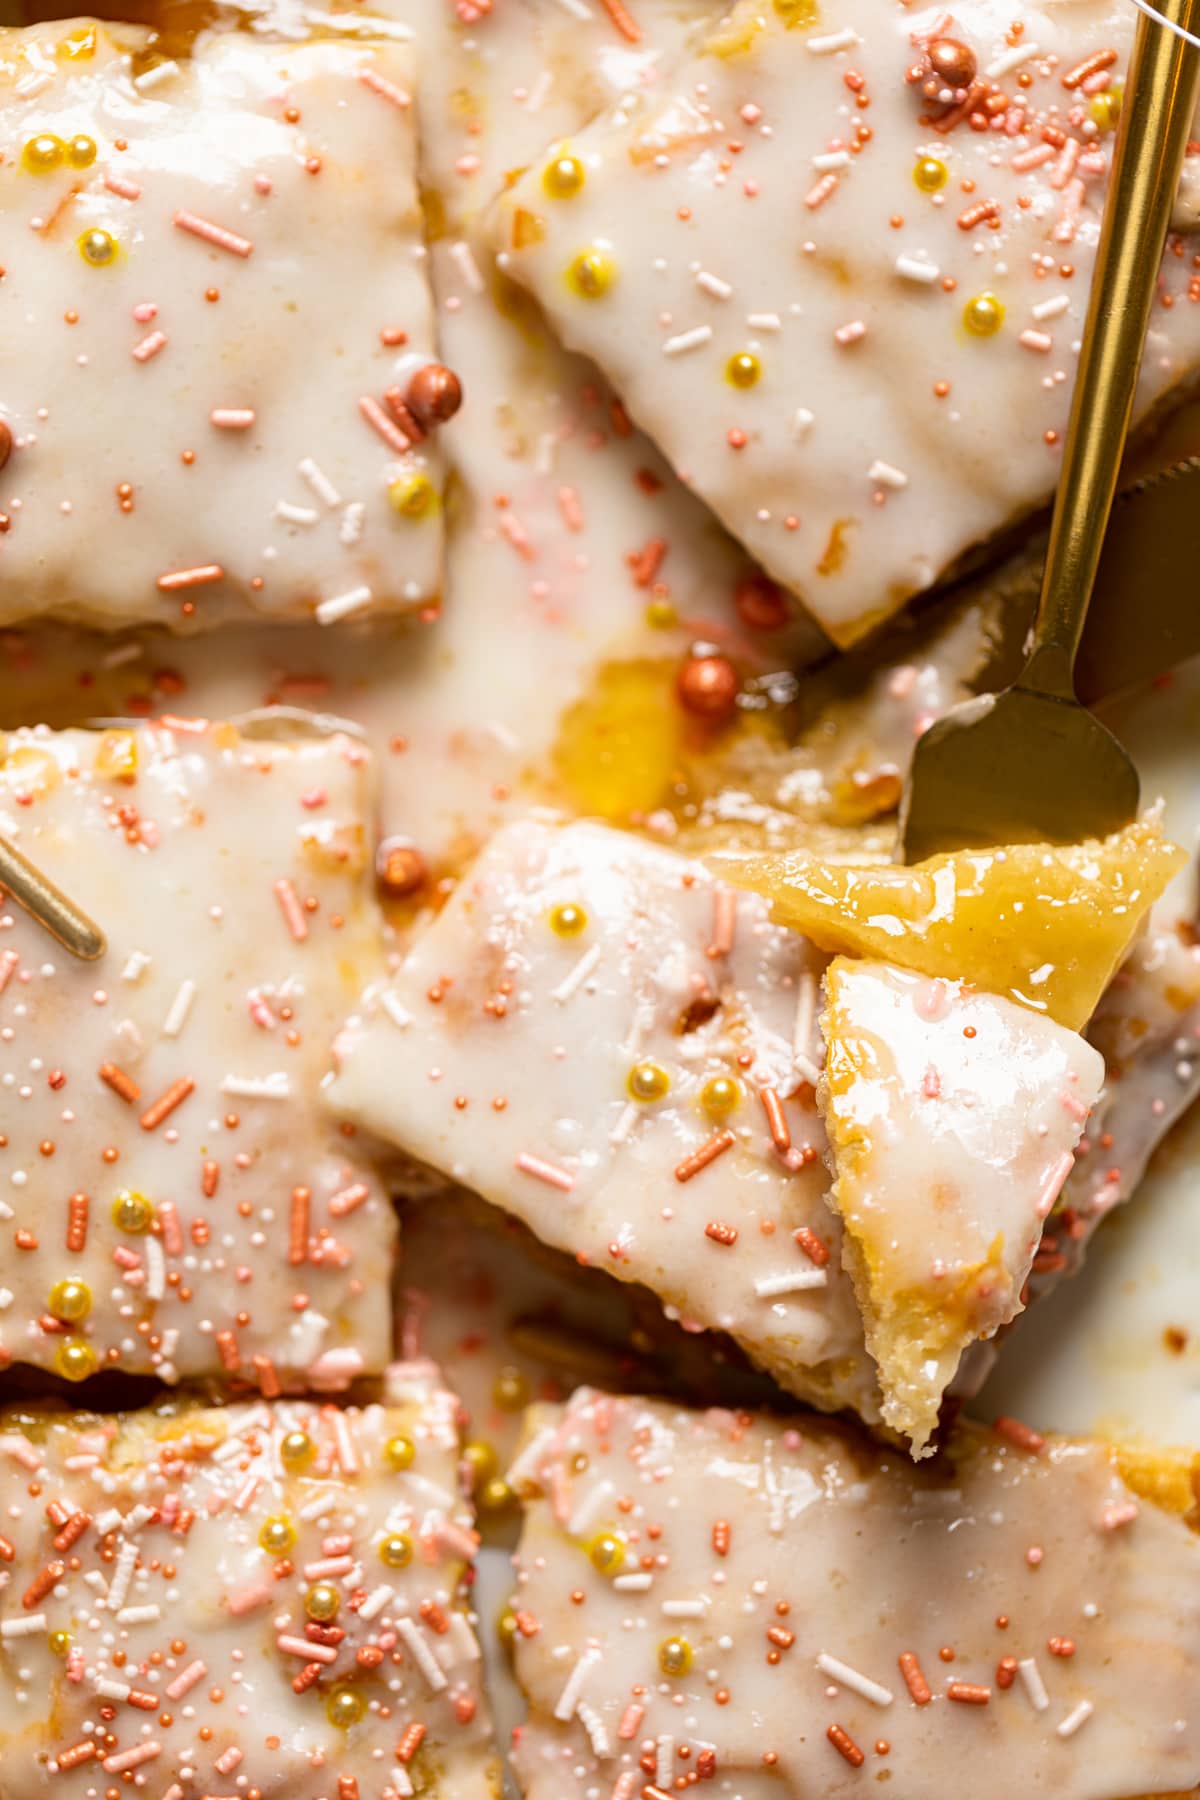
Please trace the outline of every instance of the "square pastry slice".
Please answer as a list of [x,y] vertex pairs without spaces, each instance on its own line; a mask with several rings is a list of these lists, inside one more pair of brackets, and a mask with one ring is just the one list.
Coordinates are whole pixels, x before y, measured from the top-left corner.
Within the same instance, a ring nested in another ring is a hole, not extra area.
[[[893,1422],[923,1443],[963,1344],[1011,1318],[1042,1230],[1048,1181],[1069,1158],[1099,1079],[1099,1059],[1075,1033],[990,994],[962,1002],[976,1042],[956,1023],[908,1022],[924,1058],[915,1086],[869,1062],[880,1029],[899,1040],[903,1026],[879,1010],[910,978],[881,964],[854,964],[852,1004],[840,987],[833,1006],[832,1147],[815,1093],[821,1078],[820,984],[828,959],[805,938],[771,923],[762,897],[738,894],[674,851],[599,826],[523,823],[501,831],[397,973],[339,1038],[332,1100],[352,1120],[523,1220],[543,1240],[654,1292],[684,1322],[728,1332],[791,1393],[878,1419],[880,1391],[863,1342],[862,1303],[887,1392],[913,1383]],[[842,1261],[858,1272],[871,1215],[905,1236],[905,1246],[857,1296]],[[860,1244],[845,1246],[825,1164],[831,1148],[839,1171],[835,1201]],[[913,1307],[893,1345],[875,1308]],[[922,1091],[934,1054],[946,1100],[936,1109]],[[1004,1065],[1018,1049],[1029,1061],[1023,1082]],[[1064,1088],[1079,1086],[1077,1111],[1058,1105]]]
[[[594,357],[677,469],[776,578],[791,587],[839,644],[857,639],[1016,517],[1049,500],[1055,480],[1134,14],[1116,5],[1026,6],[1000,14],[985,0],[919,8],[884,0],[741,0],[678,67],[569,139],[552,142],[498,201],[493,238],[509,271],[534,291],[567,344]],[[1137,404],[1141,414],[1200,362],[1200,321],[1189,254],[1167,256]]]
[[478,1540],[458,1485],[454,1400],[422,1369],[397,1382],[397,1404],[346,1410],[310,1402],[252,1402],[222,1410],[0,1418],[0,1707],[4,1718],[0,1800],[27,1800],[41,1794],[84,1800],[126,1789],[167,1799],[269,1795],[285,1800],[397,1800],[415,1794],[446,1800],[484,1800],[498,1792],[487,1712],[480,1693],[479,1649],[465,1610],[462,1583]]
[[967,1347],[1011,1321],[1018,1311],[1047,1218],[1074,1165],[1074,1150],[1104,1079],[1104,1060],[1082,1037],[1012,1001],[892,966],[837,957],[826,972],[822,1031],[827,1052],[819,1091],[835,1174],[830,1198],[844,1226],[843,1256],[858,1295],[868,1346],[878,1366],[885,1420],[922,1451],[935,1431],[941,1399]]
[[78,1380],[104,1366],[174,1378],[214,1373],[256,1383],[270,1395],[285,1381],[335,1387],[387,1363],[391,1318],[386,1280],[395,1232],[389,1199],[362,1153],[323,1111],[318,1097],[334,1027],[357,984],[377,966],[379,924],[369,866],[370,767],[360,745],[343,734],[288,742],[242,735],[233,726],[178,722],[129,730],[16,733],[4,740],[0,764],[0,830],[107,931],[107,951],[97,963],[79,963],[11,903],[0,914],[0,1092],[4,1092],[0,1176],[0,1352]]
[[49,613],[101,628],[142,621],[206,626],[249,614],[326,622],[429,605],[440,588],[440,473],[434,441],[403,397],[412,389],[429,401],[432,319],[415,182],[410,50],[387,39],[272,45],[236,32],[201,40],[186,62],[157,60],[147,33],[84,22],[0,33],[0,213],[5,225],[5,331],[0,350],[0,624]]
[[1181,1597],[1200,1576],[1200,1546],[1183,1518],[1193,1503],[1187,1454],[1129,1458],[1108,1446],[962,1427],[939,1462],[917,1471],[854,1433],[802,1415],[789,1419],[686,1409],[581,1390],[564,1409],[551,1409],[512,1474],[528,1501],[513,1607],[516,1670],[531,1712],[517,1739],[516,1762],[526,1800],[662,1800],[695,1775],[699,1793],[736,1793],[743,1800],[830,1800],[877,1791],[902,1800],[961,1794],[999,1800],[1025,1790],[1079,1800],[1181,1795],[1200,1780],[1200,1731],[1191,1697],[1200,1674],[1200,1618]]

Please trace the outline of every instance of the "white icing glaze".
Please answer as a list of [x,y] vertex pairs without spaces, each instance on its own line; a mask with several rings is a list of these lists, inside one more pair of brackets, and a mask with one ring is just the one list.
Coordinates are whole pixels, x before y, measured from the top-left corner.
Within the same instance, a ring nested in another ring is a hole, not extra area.
[[[100,1362],[166,1377],[216,1372],[273,1387],[279,1379],[342,1387],[357,1371],[382,1368],[390,1342],[385,1270],[395,1233],[389,1200],[366,1158],[321,1111],[319,1089],[335,1024],[360,982],[380,967],[379,923],[369,878],[369,773],[363,748],[345,735],[290,743],[241,736],[229,726],[200,730],[149,725],[129,734],[21,732],[6,739],[0,769],[0,830],[108,932],[108,953],[96,964],[80,964],[11,904],[0,915],[0,1067],[4,1144],[0,1150],[1,1346],[5,1357],[58,1369],[64,1344],[84,1339]],[[67,1279],[87,1282],[92,1310],[66,1337],[45,1327],[52,1285]],[[128,1190],[153,1207],[152,1231],[118,1229],[113,1205]],[[80,1248],[67,1248],[76,1210]]]
[[[1200,1550],[1183,1522],[1131,1497],[1105,1448],[1058,1441],[1032,1456],[977,1430],[956,1435],[948,1460],[927,1474],[807,1416],[786,1421],[678,1409],[581,1390],[534,1438],[513,1475],[531,1496],[517,1562],[517,1672],[532,1709],[515,1751],[526,1800],[657,1800],[682,1775],[701,1774],[700,1792],[746,1800],[859,1795],[882,1781],[895,1800],[968,1792],[974,1800],[1006,1800],[1020,1790],[1093,1800],[1188,1789],[1200,1778],[1200,1744],[1191,1699],[1200,1665],[1200,1626],[1186,1593]],[[615,1577],[598,1572],[589,1552],[604,1533],[623,1540]],[[663,1674],[659,1647],[681,1637],[693,1654],[683,1675]],[[913,1656],[931,1700],[916,1704],[899,1657]],[[831,1726],[844,1733],[858,1766],[826,1738]]]
[[[144,32],[94,27],[94,53],[65,57],[55,50],[74,28],[56,24],[0,37],[0,213],[6,223],[4,346],[0,347],[0,407],[14,447],[1,476],[0,624],[51,612],[103,627],[138,620],[209,625],[249,612],[326,621],[429,605],[441,583],[440,464],[433,437],[407,449],[394,424],[387,442],[359,408],[363,399],[383,418],[383,395],[431,359],[432,314],[416,193],[411,54],[404,43],[328,41],[280,48],[236,33],[212,37],[178,65],[152,59]],[[21,158],[46,133],[63,144],[86,138],[90,163],[31,173]],[[95,231],[117,246],[107,265],[90,265],[78,246]],[[403,516],[388,499],[392,482],[427,505],[420,517]]]
[[[566,143],[550,144],[498,203],[493,236],[508,270],[534,290],[567,343],[596,357],[680,473],[777,577],[791,585],[838,642],[852,641],[937,577],[966,550],[1048,496],[1054,484],[1112,140],[1089,110],[1120,78],[1136,14],[1119,0],[1022,7],[1018,16],[996,0],[962,0],[951,13],[845,0],[780,8],[745,0],[655,91],[634,95]],[[1200,336],[1185,245],[1164,264],[1163,309],[1155,311],[1137,403],[1143,411],[1196,366]],[[963,107],[930,106],[905,78],[934,30],[968,43],[980,73],[976,130]],[[547,195],[545,168],[564,152],[582,167],[583,185],[567,199]],[[980,294],[997,296],[1005,313],[996,335],[972,335],[963,311]],[[577,255],[600,254],[599,297],[582,297],[567,277]],[[936,156],[948,173],[940,191],[920,192],[912,177],[919,157]],[[724,375],[730,357],[756,356],[762,377],[740,390]],[[1086,58],[1111,50],[1110,65],[1077,75]],[[987,92],[1006,96],[1007,107],[988,115]]]
[[1104,1059],[1078,1035],[1005,999],[880,964],[836,958],[827,972],[821,1025],[827,1051],[819,1094],[836,1168],[831,1199],[844,1224],[843,1256],[854,1279],[869,1346],[879,1366],[884,1418],[923,1451],[936,1425],[940,1399],[965,1349],[978,1338],[990,1338],[1022,1309],[1022,1293],[1049,1214],[1073,1166],[1072,1154],[1104,1077]]
[[[479,1650],[461,1602],[460,1581],[477,1540],[456,1480],[455,1402],[426,1368],[395,1371],[390,1405],[340,1411],[306,1402],[257,1403],[216,1411],[0,1420],[0,1534],[7,1549],[0,1570],[0,1793],[7,1800],[50,1794],[81,1800],[134,1775],[136,1789],[165,1797],[259,1793],[283,1800],[398,1800],[417,1791],[450,1800],[484,1800],[497,1791],[486,1709],[479,1693]],[[319,1585],[336,1595],[336,1622],[312,1626],[305,1599]],[[349,1691],[361,1703],[362,1717],[339,1729],[328,1716],[333,1695]],[[397,1538],[408,1564],[384,1564],[380,1547]],[[406,1438],[412,1464],[398,1471],[388,1446]],[[426,1728],[416,1753],[396,1755],[415,1724]],[[308,1460],[287,1461],[294,1432],[308,1440]],[[259,1543],[268,1521],[279,1531],[278,1543]],[[70,1634],[56,1656],[52,1633]]]

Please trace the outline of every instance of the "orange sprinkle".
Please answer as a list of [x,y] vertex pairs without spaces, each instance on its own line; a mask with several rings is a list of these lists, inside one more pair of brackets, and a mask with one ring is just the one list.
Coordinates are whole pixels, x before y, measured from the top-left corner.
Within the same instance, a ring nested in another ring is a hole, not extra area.
[[716,1134],[676,1166],[674,1172],[677,1182],[686,1183],[734,1145],[735,1139],[733,1132],[727,1129]]
[[828,1727],[826,1735],[842,1757],[853,1767],[860,1767],[865,1760],[865,1754],[843,1728],[835,1723]]
[[1017,1419],[1001,1414],[993,1422],[993,1431],[1016,1447],[1034,1455],[1039,1454],[1044,1447],[1046,1440],[1043,1436]]
[[918,1706],[926,1705],[931,1701],[932,1695],[916,1654],[912,1652],[904,1652],[899,1655],[898,1660],[900,1670],[911,1697]]
[[141,1089],[131,1077],[114,1064],[106,1062],[100,1065],[99,1072],[100,1079],[125,1103],[130,1104],[141,1098]]
[[69,1770],[82,1765],[96,1757],[99,1753],[95,1744],[90,1741],[82,1741],[55,1756],[55,1764],[60,1771]]
[[215,1340],[222,1366],[232,1374],[241,1367],[241,1358],[235,1334],[232,1330],[224,1329],[216,1333]]
[[617,30],[629,43],[638,44],[642,38],[641,29],[625,8],[621,0],[600,0]]
[[88,1196],[83,1193],[76,1193],[68,1200],[68,1218],[66,1236],[66,1248],[75,1254],[83,1251],[86,1242],[89,1206]]
[[828,1248],[820,1237],[806,1225],[794,1230],[793,1237],[796,1243],[815,1266],[822,1267],[828,1263],[830,1254]]
[[281,1385],[272,1358],[262,1354],[256,1354],[253,1358],[253,1364],[258,1378],[260,1390],[264,1397],[268,1399],[277,1398],[281,1392]]
[[211,1198],[216,1194],[219,1177],[219,1165],[212,1161],[205,1161],[202,1170],[202,1192],[206,1198]]
[[719,1221],[711,1220],[704,1227],[705,1236],[722,1246],[731,1247],[737,1242],[738,1232],[736,1227]]
[[414,1721],[407,1726],[397,1746],[395,1753],[396,1760],[403,1764],[409,1762],[419,1749],[426,1734],[426,1726],[422,1723]]
[[1117,60],[1117,52],[1111,48],[1093,53],[1064,74],[1061,78],[1061,84],[1065,89],[1074,90],[1091,76],[1113,65]]
[[999,1689],[1006,1690],[1013,1686],[1018,1668],[1017,1659],[1011,1656],[1005,1656],[999,1660],[996,1671],[996,1684]]
[[142,1115],[139,1122],[143,1130],[153,1131],[195,1090],[195,1083],[193,1079],[185,1077],[174,1082]]
[[308,937],[308,923],[292,882],[286,878],[281,878],[273,884],[273,890],[293,939],[298,942],[302,942]]
[[720,1518],[714,1523],[712,1533],[712,1545],[714,1553],[722,1557],[727,1556],[730,1547],[731,1537],[731,1527],[729,1521]]
[[191,568],[166,572],[158,578],[157,585],[160,591],[169,592],[220,581],[224,578],[224,571],[221,565],[215,563],[207,565],[201,565]]
[[303,1186],[297,1186],[292,1189],[290,1218],[288,1264],[296,1267],[307,1260],[310,1219],[310,1190]]
[[356,1778],[352,1775],[342,1775],[338,1777],[337,1795],[339,1800],[359,1800],[359,1787]]
[[765,1086],[758,1091],[765,1112],[773,1145],[780,1153],[786,1153],[791,1147],[790,1132],[778,1093],[773,1087]]
[[627,560],[633,576],[634,585],[640,588],[645,588],[652,585],[658,573],[667,550],[666,541],[658,536],[649,540],[641,550],[629,554]]
[[65,1574],[65,1564],[59,1561],[55,1561],[46,1565],[25,1590],[22,1599],[22,1607],[27,1610],[32,1610],[49,1594]]
[[947,1698],[962,1703],[974,1705],[987,1705],[991,1700],[991,1687],[958,1681],[952,1681],[947,1686],[946,1692]]

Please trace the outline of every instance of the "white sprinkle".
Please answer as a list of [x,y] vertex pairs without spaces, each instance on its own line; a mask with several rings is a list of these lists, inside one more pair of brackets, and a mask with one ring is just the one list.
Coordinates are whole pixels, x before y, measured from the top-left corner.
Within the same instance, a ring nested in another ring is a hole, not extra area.
[[134,951],[127,960],[121,975],[122,980],[131,984],[136,984],[144,973],[151,963],[151,958],[146,953],[139,951]]
[[848,151],[842,150],[815,155],[811,160],[813,168],[821,172],[839,169],[850,166],[852,159]]
[[539,113],[553,86],[553,77],[549,68],[543,67],[540,71],[525,100],[526,110],[533,115]]
[[116,1623],[123,1625],[133,1625],[156,1622],[161,1618],[161,1609],[156,1602],[123,1607],[116,1615]]
[[615,1147],[619,1147],[627,1141],[638,1122],[642,1109],[632,1100],[625,1104],[612,1131],[609,1135],[609,1143]]
[[880,459],[876,459],[871,465],[868,471],[868,479],[886,487],[898,490],[905,488],[908,484],[908,477],[905,472]]
[[475,293],[482,293],[485,288],[485,282],[469,245],[466,241],[460,239],[451,245],[449,254],[464,282]]
[[221,1081],[220,1092],[235,1097],[254,1098],[287,1099],[291,1096],[290,1079],[286,1072],[275,1071],[262,1078],[227,1075]]
[[286,523],[302,526],[313,526],[319,521],[320,515],[315,509],[299,506],[282,500],[276,503],[275,516]]
[[826,1271],[823,1267],[760,1278],[755,1282],[755,1292],[761,1298],[770,1298],[796,1292],[824,1287],[826,1283]]
[[144,1245],[144,1252],[146,1263],[146,1279],[144,1291],[147,1299],[158,1301],[163,1298],[165,1291],[165,1257],[161,1240],[157,1235],[147,1234]]
[[411,1025],[413,1016],[402,1004],[396,995],[390,989],[382,989],[377,996],[379,1005],[388,1016],[397,1029],[406,1029]]
[[835,1682],[857,1693],[877,1706],[885,1707],[893,1703],[894,1696],[892,1691],[859,1672],[839,1659],[825,1652],[821,1652],[816,1659],[818,1667]]
[[100,657],[101,665],[106,668],[118,667],[140,659],[145,653],[145,645],[134,641],[118,645]]
[[327,625],[365,609],[373,601],[373,590],[368,586],[362,585],[322,601],[315,608],[315,616],[320,624]]
[[447,1686],[446,1677],[420,1630],[410,1619],[402,1618],[396,1621],[395,1629],[420,1669],[431,1691],[438,1692]]
[[701,270],[695,275],[695,285],[715,298],[726,300],[733,294],[733,286],[709,271]]
[[616,1591],[625,1592],[644,1592],[649,1590],[653,1581],[653,1575],[649,1572],[638,1572],[615,1576],[612,1585]]
[[1094,1710],[1093,1703],[1084,1699],[1056,1726],[1056,1734],[1063,1739],[1073,1736],[1092,1714]]
[[102,1698],[120,1702],[127,1700],[132,1690],[129,1684],[102,1677],[98,1677],[93,1683],[93,1690],[95,1694]]
[[615,1490],[613,1483],[603,1479],[586,1493],[568,1520],[567,1531],[573,1537],[585,1536],[599,1516],[608,1507]]
[[558,1004],[564,1004],[593,973],[601,961],[602,952],[600,944],[595,944],[582,954],[569,972],[552,992],[552,997]]
[[710,341],[713,335],[711,326],[701,325],[666,339],[662,345],[663,355],[675,356],[699,347]]
[[895,268],[897,273],[907,280],[930,285],[938,279],[940,272],[938,265],[918,257],[902,254],[896,258]]
[[598,1759],[604,1760],[611,1754],[611,1744],[601,1716],[591,1707],[581,1703],[577,1709],[578,1716],[588,1734],[594,1754]]
[[867,330],[865,323],[859,319],[848,323],[836,329],[833,335],[836,342],[842,347],[846,347],[860,341],[865,337]]
[[210,413],[210,423],[216,428],[226,430],[246,430],[253,426],[256,415],[254,409],[224,407],[213,409]]
[[0,1620],[0,1638],[12,1638],[33,1635],[46,1630],[47,1618],[46,1613],[35,1613],[25,1617],[18,1617]]
[[195,981],[185,978],[177,991],[162,1025],[162,1036],[172,1039],[178,1037],[187,1020],[197,991]]
[[297,465],[297,472],[322,502],[332,510],[338,508],[342,504],[340,495],[332,483],[312,458],[306,457]]
[[172,60],[166,60],[133,78],[133,84],[138,91],[143,94],[171,80],[179,71],[179,64]]
[[675,1619],[703,1619],[707,1613],[709,1603],[703,1598],[692,1600],[669,1600],[661,1603],[661,1611],[664,1617]]
[[985,74],[990,79],[997,79],[1035,58],[1041,54],[1039,47],[1035,42],[1027,42],[1004,50],[986,67]]
[[339,528],[339,543],[350,547],[359,541],[363,533],[366,511],[365,502],[351,502],[346,505]]
[[812,411],[805,407],[798,407],[793,419],[793,434],[796,439],[801,439],[807,436],[816,419]]
[[747,324],[751,329],[763,331],[777,331],[781,329],[782,322],[778,313],[752,313],[747,316]]
[[554,1710],[554,1718],[563,1723],[568,1723],[574,1716],[585,1684],[591,1671],[601,1660],[599,1651],[590,1650],[580,1655],[561,1693]]
[[1031,1657],[1018,1660],[1018,1670],[1027,1694],[1035,1710],[1040,1711],[1047,1709],[1049,1705],[1049,1698],[1036,1660]]
[[1057,317],[1068,310],[1070,303],[1070,297],[1064,293],[1049,298],[1033,306],[1032,315],[1037,321],[1043,321]]
[[108,1605],[110,1610],[118,1612],[125,1603],[138,1552],[136,1546],[132,1542],[124,1540],[118,1552],[116,1562],[108,1593]]
[[1049,334],[1031,329],[1026,329],[1019,334],[1018,342],[1024,347],[1032,351],[1040,353],[1047,353],[1052,347],[1053,340]]
[[847,27],[839,31],[807,39],[807,48],[813,55],[825,55],[856,46],[862,41],[854,28]]
[[675,1739],[671,1734],[658,1734],[656,1742],[656,1768],[655,1779],[660,1788],[666,1788],[672,1783],[674,1772]]
[[581,0],[558,0],[559,6],[572,17],[581,21],[590,20],[593,15],[589,7]]
[[20,97],[25,98],[34,97],[51,84],[53,78],[49,73],[40,71],[30,71],[18,78],[13,91]]
[[102,1538],[120,1527],[123,1522],[123,1514],[115,1507],[107,1510],[95,1518],[93,1523],[96,1534]]
[[377,1616],[389,1602],[393,1595],[393,1588],[386,1584],[381,1584],[370,1593],[358,1609],[358,1619],[369,1622]]

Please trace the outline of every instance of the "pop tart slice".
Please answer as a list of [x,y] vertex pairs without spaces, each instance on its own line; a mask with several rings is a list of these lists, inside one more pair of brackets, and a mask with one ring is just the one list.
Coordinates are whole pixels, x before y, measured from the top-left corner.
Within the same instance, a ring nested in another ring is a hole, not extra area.
[[1045,1223],[1074,1164],[1074,1151],[1105,1076],[1102,1056],[1078,1034],[1007,999],[883,964],[836,958],[827,971],[821,1028],[827,1052],[819,1092],[835,1173],[831,1198],[844,1226],[843,1254],[857,1293],[869,1348],[879,1369],[884,1419],[923,1454],[935,1429],[942,1396],[968,1346],[992,1335],[1018,1313]]
[[[1055,484],[1134,17],[1113,4],[1027,5],[1013,16],[979,0],[926,8],[859,0],[738,0],[681,63],[580,131],[552,142],[510,182],[494,210],[494,241],[510,274],[531,288],[568,346],[594,357],[681,476],[840,645],[854,642],[1019,517],[1050,500]],[[1200,315],[1186,235],[1166,257],[1136,405],[1142,417],[1200,363]],[[1195,230],[1195,155],[1177,223]]]
[[564,1408],[549,1408],[511,1476],[528,1501],[513,1606],[516,1670],[531,1710],[514,1755],[525,1800],[655,1800],[682,1790],[760,1800],[843,1800],[870,1792],[914,1800],[963,1793],[975,1800],[1005,1800],[1022,1791],[1085,1800],[1181,1797],[1200,1781],[1200,1733],[1191,1699],[1200,1670],[1200,1619],[1188,1599],[1200,1568],[1200,1547],[1189,1525],[1195,1459],[1187,1452],[1149,1452],[1039,1436],[1004,1420],[996,1431],[959,1427],[938,1463],[914,1468],[852,1431],[802,1413],[784,1417],[686,1409],[581,1389]]
[[344,1410],[310,1401],[252,1402],[223,1409],[97,1415],[8,1415],[0,1420],[0,1703],[5,1721],[0,1800],[86,1800],[124,1788],[161,1797],[269,1795],[285,1800],[488,1800],[499,1791],[489,1720],[481,1693],[479,1650],[462,1596],[477,1538],[457,1480],[456,1404],[425,1368],[397,1372],[395,1404]]
[[11,902],[0,910],[0,1355],[78,1380],[106,1367],[173,1379],[210,1374],[257,1385],[270,1397],[288,1383],[335,1388],[385,1365],[391,1344],[386,1275],[395,1229],[388,1196],[359,1147],[322,1110],[319,1094],[335,1026],[360,982],[379,966],[379,922],[369,864],[370,764],[360,744],[344,734],[280,740],[225,725],[181,720],[131,730],[15,732],[0,745],[0,831],[108,934],[100,961],[78,962]]
[[236,31],[200,39],[187,60],[164,60],[147,33],[83,20],[0,32],[0,214],[4,222],[5,329],[0,354],[0,625],[49,614],[100,628],[150,621],[187,629],[249,616],[328,623],[431,606],[440,591],[442,530],[437,429],[453,400],[453,379],[437,365],[416,182],[411,49],[387,37],[272,45]]

